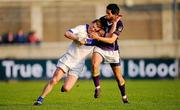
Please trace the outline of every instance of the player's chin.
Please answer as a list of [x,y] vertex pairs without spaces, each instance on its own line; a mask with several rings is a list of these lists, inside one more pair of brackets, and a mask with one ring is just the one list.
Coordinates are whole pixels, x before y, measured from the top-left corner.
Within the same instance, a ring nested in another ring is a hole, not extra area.
[[108,20],[109,20],[113,19],[109,16],[106,16],[104,17]]

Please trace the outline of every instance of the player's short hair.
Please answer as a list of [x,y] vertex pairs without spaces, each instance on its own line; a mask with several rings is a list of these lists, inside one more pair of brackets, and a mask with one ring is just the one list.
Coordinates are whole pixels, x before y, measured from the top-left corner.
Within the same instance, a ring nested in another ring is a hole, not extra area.
[[102,29],[104,28],[102,24],[101,23],[100,19],[96,19],[92,21],[92,23],[96,23],[96,25],[100,28],[102,28],[96,33],[100,36],[104,36],[105,35],[105,31]]
[[103,27],[100,20],[98,19],[96,19],[92,21],[92,23],[96,23],[98,26],[98,27],[102,28]]
[[110,12],[113,14],[119,14],[120,10],[117,4],[110,4],[105,8],[112,11]]

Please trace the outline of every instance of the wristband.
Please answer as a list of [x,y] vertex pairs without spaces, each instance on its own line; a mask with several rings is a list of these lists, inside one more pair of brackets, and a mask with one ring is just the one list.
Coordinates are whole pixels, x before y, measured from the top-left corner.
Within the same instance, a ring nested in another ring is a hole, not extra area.
[[88,44],[92,44],[93,43],[93,39],[91,38],[87,38],[86,40],[85,38],[85,43]]

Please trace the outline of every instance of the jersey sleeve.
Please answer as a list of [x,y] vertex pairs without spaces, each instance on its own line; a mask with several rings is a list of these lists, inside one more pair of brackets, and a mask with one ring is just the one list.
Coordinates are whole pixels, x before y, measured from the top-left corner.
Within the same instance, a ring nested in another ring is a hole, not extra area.
[[123,25],[122,21],[118,21],[115,32],[112,33],[117,34],[115,35],[119,36],[123,29],[124,28]]
[[69,29],[68,31],[72,32],[73,34],[77,34],[83,29],[83,25],[79,25],[74,28]]
[[85,39],[85,45],[88,46],[96,46],[98,43],[98,41],[94,39],[90,38],[86,38],[88,39]]

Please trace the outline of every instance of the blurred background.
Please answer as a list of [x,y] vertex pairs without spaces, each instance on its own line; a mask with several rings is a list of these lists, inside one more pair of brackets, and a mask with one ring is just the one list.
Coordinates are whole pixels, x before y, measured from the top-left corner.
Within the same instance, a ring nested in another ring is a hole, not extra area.
[[[29,79],[33,78],[40,79],[45,79],[52,76],[52,75],[47,76],[54,70],[57,60],[66,50],[71,41],[64,37],[64,32],[69,29],[76,26],[76,25],[89,23],[93,20],[102,16],[105,15],[106,6],[110,3],[115,3],[119,5],[121,14],[123,15],[124,29],[119,39],[120,48],[124,73],[127,78],[175,78],[179,77],[180,40],[180,0],[0,0],[0,68],[1,80],[8,79]],[[86,65],[85,73],[82,77],[90,78],[90,59],[88,59]],[[11,37],[6,37],[10,35],[18,36],[18,33],[23,34],[26,39],[15,37],[17,39],[13,41]],[[107,78],[112,75],[108,73],[103,76]],[[28,76],[24,77],[22,73],[28,73]],[[44,75],[34,75],[39,72]],[[88,76],[84,75],[88,73]],[[10,41],[6,39],[11,39]],[[28,72],[28,67],[30,71]]]

